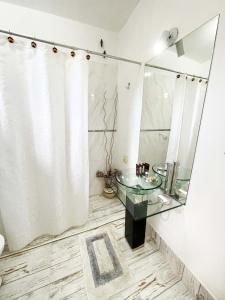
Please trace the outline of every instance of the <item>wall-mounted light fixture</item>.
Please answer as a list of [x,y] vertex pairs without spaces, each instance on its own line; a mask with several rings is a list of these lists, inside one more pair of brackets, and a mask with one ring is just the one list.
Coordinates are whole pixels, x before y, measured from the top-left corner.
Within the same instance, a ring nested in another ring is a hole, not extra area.
[[164,31],[161,36],[160,40],[155,44],[154,51],[156,55],[162,53],[163,50],[173,45],[175,45],[174,44],[178,37],[178,28],[173,28],[168,31]]

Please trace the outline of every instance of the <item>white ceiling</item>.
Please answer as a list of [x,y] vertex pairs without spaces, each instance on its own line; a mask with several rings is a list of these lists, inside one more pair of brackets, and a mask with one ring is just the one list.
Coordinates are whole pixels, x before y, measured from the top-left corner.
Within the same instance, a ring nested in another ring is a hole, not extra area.
[[136,6],[139,0],[2,0],[2,1],[38,10],[78,21],[105,29],[115,31],[119,31],[123,26]]

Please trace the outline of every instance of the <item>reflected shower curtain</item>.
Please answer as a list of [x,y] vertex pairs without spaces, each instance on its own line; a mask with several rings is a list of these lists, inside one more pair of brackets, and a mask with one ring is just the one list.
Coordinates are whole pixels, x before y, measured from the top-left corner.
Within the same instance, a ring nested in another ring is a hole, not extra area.
[[182,77],[178,78],[178,76],[176,80],[175,89],[173,103],[172,114],[171,127],[169,139],[166,162],[172,163],[175,161],[177,161],[178,153],[180,138],[182,122],[183,110],[185,97],[186,85],[186,81],[185,77]]
[[180,139],[178,155],[178,161],[182,167],[188,170],[192,169],[197,142],[200,125],[205,96],[206,90],[207,85],[205,80],[194,79],[196,80],[192,81],[189,77],[186,83],[186,88],[183,112],[182,124],[181,128]]
[[30,42],[19,40],[12,44],[8,43],[7,38],[3,35],[0,39],[0,174],[0,210],[1,222],[10,250],[16,250],[21,248],[37,237],[44,234],[56,235],[73,226],[82,225],[87,220],[88,212],[89,181],[88,172],[88,65],[83,52],[77,53],[75,57],[71,56],[69,51],[58,49],[58,53],[54,53],[50,47],[39,43],[35,49],[31,47]]
[[172,117],[171,130],[168,149],[167,156],[167,162],[178,161],[182,167],[190,171],[192,168],[199,129],[206,90],[207,85],[205,80],[200,80],[195,77],[195,81],[188,77],[182,76],[179,78],[177,78],[176,82],[173,106]]

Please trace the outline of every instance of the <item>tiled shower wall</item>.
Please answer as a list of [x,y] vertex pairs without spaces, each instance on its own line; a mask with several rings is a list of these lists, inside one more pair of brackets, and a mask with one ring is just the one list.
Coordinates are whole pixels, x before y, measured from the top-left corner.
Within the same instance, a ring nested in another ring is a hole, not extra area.
[[[105,105],[106,115],[107,130],[106,134],[109,140],[112,134],[111,130],[113,129],[113,118],[115,111],[115,101],[117,85],[117,63],[109,59],[99,58],[93,58],[89,65],[89,175],[90,195],[101,194],[104,186],[103,178],[96,178],[96,170],[105,171],[105,160],[106,156],[105,149],[105,144],[104,131],[105,127],[103,119],[104,117],[103,106],[104,100],[104,93],[107,100]],[[109,149],[109,142],[106,148]]]
[[165,162],[166,158],[169,137],[171,121],[172,107],[175,83],[175,75],[168,74],[168,72],[160,71],[155,71],[146,66],[145,70],[145,74],[143,90],[141,127],[139,147],[139,162],[148,162],[151,166],[156,163]]

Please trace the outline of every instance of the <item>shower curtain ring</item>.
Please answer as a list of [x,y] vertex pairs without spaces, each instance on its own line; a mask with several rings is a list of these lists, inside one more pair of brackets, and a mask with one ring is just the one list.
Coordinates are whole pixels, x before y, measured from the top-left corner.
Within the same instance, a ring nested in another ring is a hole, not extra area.
[[58,51],[58,49],[54,46],[52,49],[54,53],[57,53]]
[[31,43],[31,47],[34,48],[38,47],[37,46],[37,45],[33,40]]
[[10,36],[6,39],[8,39],[9,43],[14,43],[14,41],[13,37]]

